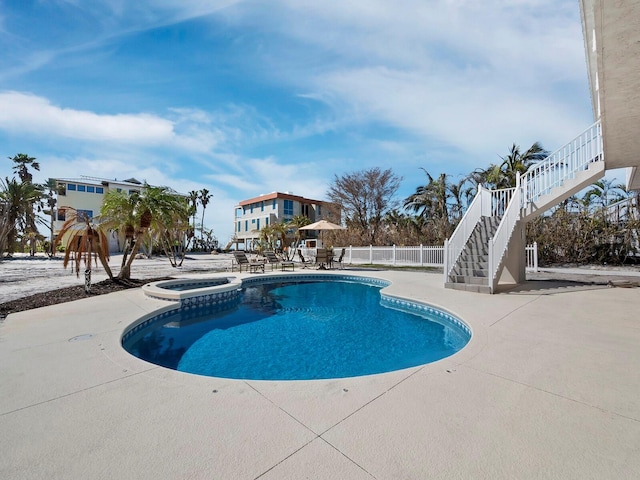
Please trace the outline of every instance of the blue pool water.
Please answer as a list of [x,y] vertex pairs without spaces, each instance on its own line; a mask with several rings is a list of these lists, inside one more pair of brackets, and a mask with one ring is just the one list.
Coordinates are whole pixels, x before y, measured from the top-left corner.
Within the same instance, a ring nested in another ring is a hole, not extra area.
[[221,307],[202,307],[195,311],[183,311],[153,324],[124,342],[125,349],[145,360],[184,372],[217,377],[264,380],[290,380],[340,378],[380,373],[421,365],[447,357],[460,350],[469,340],[468,332],[436,315],[414,314],[381,305],[380,288],[361,283],[341,281],[315,281],[311,282],[261,284],[245,288],[238,301]]

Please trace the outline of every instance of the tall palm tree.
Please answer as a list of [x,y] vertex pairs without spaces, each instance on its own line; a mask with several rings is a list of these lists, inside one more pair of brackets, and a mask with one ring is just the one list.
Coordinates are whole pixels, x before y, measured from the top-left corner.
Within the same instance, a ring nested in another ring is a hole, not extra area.
[[514,143],[510,149],[509,153],[505,157],[501,157],[503,161],[501,167],[502,170],[510,187],[515,186],[517,173],[523,174],[528,170],[531,165],[542,160],[548,156],[548,153],[539,142],[535,142],[528,150],[522,153],[520,151],[520,147]]
[[13,254],[15,250],[15,243],[19,233],[23,233],[26,236],[37,234],[37,228],[35,224],[36,214],[35,216],[34,207],[40,200],[42,196],[42,186],[28,182],[18,182],[15,178],[10,179],[6,177],[2,184],[2,192],[0,192],[0,196],[5,206],[4,210],[7,217],[8,230],[6,242],[7,242],[6,248],[9,255]]
[[501,158],[500,164],[491,164],[485,169],[476,169],[469,175],[469,179],[477,185],[480,184],[490,189],[496,189],[511,188],[515,186],[517,173],[523,174],[535,163],[544,159],[548,156],[549,152],[545,150],[539,142],[535,142],[527,151],[521,152],[520,147],[514,143],[511,146],[507,155]]
[[49,256],[52,257],[55,251],[54,246],[54,234],[55,208],[57,201],[55,194],[57,191],[57,183],[55,179],[49,178],[45,184],[43,185],[48,191],[45,197],[43,197],[43,202],[48,208],[49,213],[50,217],[50,222],[49,226],[50,232]]
[[35,157],[29,157],[28,155],[21,153],[17,153],[13,158],[9,157],[15,164],[13,169],[18,175],[22,182],[32,182],[33,177],[29,171],[29,167],[33,168],[34,170],[38,171],[40,170],[40,166]]
[[197,207],[199,199],[199,192],[195,190],[193,190],[189,192],[189,199],[191,207],[190,211],[191,215],[193,218],[193,226],[194,232],[196,229],[196,223]]
[[3,254],[6,249],[7,244],[7,240],[9,233],[10,229],[9,212],[8,213],[9,208],[8,204],[2,199],[1,194],[3,192],[0,192],[0,262],[3,258]]
[[205,211],[208,204],[213,195],[208,192],[210,191],[205,188],[200,190],[200,195],[199,197],[200,203],[203,209],[202,214],[202,223],[201,238],[201,242],[204,242],[204,221]]

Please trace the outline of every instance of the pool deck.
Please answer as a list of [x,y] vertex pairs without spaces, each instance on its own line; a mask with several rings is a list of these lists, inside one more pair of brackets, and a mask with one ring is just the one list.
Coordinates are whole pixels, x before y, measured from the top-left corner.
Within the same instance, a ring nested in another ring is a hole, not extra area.
[[168,303],[149,298],[137,289],[10,315],[0,325],[0,478],[5,479],[378,479],[458,478],[463,479],[640,479],[640,289],[531,281],[515,292],[491,296],[443,289],[441,275],[420,271],[339,271],[392,280],[389,294],[424,301],[457,315],[474,330],[470,345],[452,357],[428,365],[385,374],[339,380],[275,382],[230,380],[189,375],[152,365],[131,356],[120,347],[120,337],[127,324]]

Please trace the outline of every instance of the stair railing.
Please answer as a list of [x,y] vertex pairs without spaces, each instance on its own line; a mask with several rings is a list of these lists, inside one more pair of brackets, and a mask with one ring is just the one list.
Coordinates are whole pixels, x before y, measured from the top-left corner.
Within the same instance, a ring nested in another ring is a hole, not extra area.
[[516,187],[512,189],[513,192],[500,223],[492,238],[488,241],[488,272],[489,284],[492,294],[497,285],[497,275],[512,235],[517,223],[521,217],[521,211],[520,206],[522,201],[521,197],[522,193],[520,172],[516,172]]
[[553,188],[561,186],[564,182],[573,178],[578,171],[586,170],[590,163],[603,160],[603,146],[600,120],[598,121],[565,145],[554,152],[545,159],[531,166],[523,176],[521,184],[523,189],[522,208],[526,208],[531,202],[535,202],[538,198],[549,193]]
[[476,225],[482,216],[487,216],[491,215],[493,199],[490,191],[479,184],[477,193],[460,222],[449,239],[445,240],[444,249],[444,273],[445,283],[449,281],[449,276],[453,270],[457,261],[465,247]]
[[490,284],[493,293],[498,281],[498,273],[507,250],[513,232],[525,209],[543,195],[550,193],[552,189],[561,186],[564,182],[573,178],[578,171],[586,170],[591,163],[603,160],[603,146],[600,120],[599,120],[564,146],[554,152],[545,159],[531,166],[523,176],[516,174],[516,188],[493,238],[489,240],[489,256],[488,261]]
[[495,190],[491,190],[491,212],[485,216],[500,217],[501,218],[504,214],[509,203],[514,193],[515,189],[514,186],[510,188],[501,189]]

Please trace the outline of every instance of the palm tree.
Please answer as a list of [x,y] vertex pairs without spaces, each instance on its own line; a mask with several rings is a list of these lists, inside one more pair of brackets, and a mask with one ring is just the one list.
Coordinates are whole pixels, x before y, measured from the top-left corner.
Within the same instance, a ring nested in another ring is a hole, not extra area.
[[9,212],[8,204],[2,199],[0,191],[0,261],[2,261],[4,252],[6,248],[7,244],[7,240],[9,233],[10,229]]
[[92,265],[99,259],[109,278],[113,280],[113,274],[108,264],[109,256],[108,240],[104,228],[94,223],[85,215],[80,216],[76,210],[69,208],[67,212],[67,218],[55,240],[55,245],[64,244],[65,252],[63,263],[65,269],[73,258],[77,276],[79,276],[81,262],[85,264],[85,292],[90,294]]
[[19,182],[14,178],[10,179],[5,177],[0,195],[3,203],[5,204],[4,211],[7,217],[8,231],[6,235],[6,248],[9,255],[12,255],[15,250],[15,243],[19,233],[22,232],[27,237],[31,235],[33,237],[37,232],[35,221],[34,205],[38,203],[42,196],[42,186],[28,182]]
[[118,279],[129,279],[131,275],[131,265],[142,244],[145,239],[156,240],[169,258],[173,266],[179,266],[184,258],[185,239],[190,231],[189,218],[189,200],[176,194],[167,187],[152,187],[145,184],[140,192],[128,194],[124,192],[109,191],[105,196],[101,210],[100,220],[103,228],[118,231],[124,238],[123,258]]
[[627,198],[626,191],[622,185],[614,185],[615,179],[610,180],[603,178],[593,184],[589,190],[583,195],[583,199],[588,206],[594,204],[602,208],[606,207],[608,205]]
[[209,191],[205,188],[204,188],[200,190],[200,194],[199,199],[203,209],[202,216],[201,242],[204,242],[203,233],[204,225],[204,221],[205,211],[208,204],[213,195],[209,193]]
[[[118,231],[124,238],[123,256],[122,260],[120,273],[117,275],[119,279],[130,279],[130,267],[142,243],[144,233],[146,233],[146,229],[141,226],[142,213],[148,211],[142,203],[141,192],[135,192],[128,194],[123,191],[110,190],[105,196],[101,210],[100,216],[102,225],[105,229]],[[145,220],[149,217],[147,214]]]
[[19,153],[12,158],[8,157],[15,163],[13,169],[18,175],[22,182],[32,182],[32,175],[28,169],[30,167],[37,171],[40,171],[40,166],[35,157],[30,157],[25,154]]
[[[312,223],[308,217],[304,215],[295,215],[286,225],[287,229],[286,233],[293,233],[294,238],[293,243],[294,247],[297,247],[300,243],[302,236],[301,231],[298,229]],[[290,252],[291,255],[287,257],[289,259],[293,258],[295,252]]]
[[190,198],[180,197],[166,187],[155,187],[145,186],[141,203],[152,218],[148,227],[150,236],[154,241],[158,243],[169,259],[172,266],[176,267],[182,264],[189,241],[192,237],[192,231],[189,221],[191,210]]
[[189,192],[189,199],[191,207],[190,210],[190,216],[192,216],[193,222],[193,229],[195,232],[196,228],[196,223],[197,207],[199,199],[199,192],[195,190],[193,190]]
[[426,175],[428,181],[426,185],[417,187],[416,192],[405,199],[404,207],[418,213],[418,216],[424,217],[425,219],[448,218],[449,214],[448,202],[451,197],[450,189],[450,185],[447,179],[448,175],[442,173],[436,181],[425,169],[422,169]]
[[49,227],[50,231],[49,256],[53,257],[55,251],[54,246],[54,232],[55,210],[54,210],[57,200],[54,194],[57,190],[57,183],[55,179],[49,178],[43,186],[48,190],[47,196],[42,198],[46,200],[42,202],[47,204],[50,217],[50,223]]
[[549,152],[544,149],[539,142],[535,142],[527,151],[521,152],[519,146],[514,143],[510,148],[509,152],[506,156],[500,157],[502,161],[498,164],[491,164],[485,169],[476,169],[469,175],[469,179],[477,185],[480,184],[490,189],[499,189],[515,187],[517,173],[523,174],[535,163],[544,159],[548,156]]

